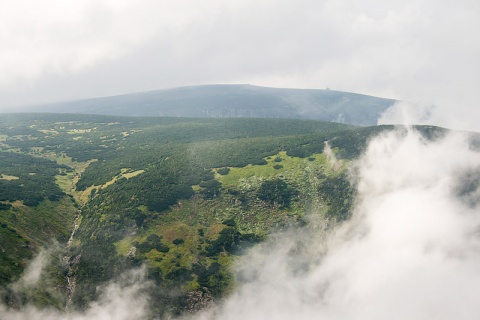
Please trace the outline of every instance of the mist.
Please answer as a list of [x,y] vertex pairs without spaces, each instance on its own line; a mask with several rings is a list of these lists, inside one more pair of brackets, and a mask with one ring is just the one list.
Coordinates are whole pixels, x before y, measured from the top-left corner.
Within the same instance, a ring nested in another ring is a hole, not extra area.
[[478,180],[466,177],[478,177],[480,166],[480,153],[470,147],[468,136],[456,133],[429,142],[417,132],[410,130],[397,130],[377,137],[371,141],[364,155],[352,166],[351,175],[357,187],[357,198],[353,216],[349,221],[329,232],[321,218],[314,215],[318,225],[309,231],[279,235],[267,243],[251,252],[239,266],[239,274],[244,283],[220,308],[203,314],[203,319],[425,319],[472,319],[480,314],[477,298],[480,293],[480,225]]
[[[59,310],[50,308],[46,308],[42,309],[29,304],[20,308],[10,308],[0,303],[0,320],[20,320],[29,319],[58,320],[62,319],[73,320],[123,320],[146,319],[148,314],[148,307],[149,300],[145,290],[152,284],[146,278],[146,272],[145,268],[140,268],[121,275],[116,279],[102,288],[98,288],[102,293],[98,301],[94,302],[84,311]],[[42,268],[39,263],[45,263],[45,253],[40,253],[38,258],[34,259],[20,280],[12,285],[14,289],[18,288],[18,283],[26,285],[26,281],[32,281],[32,278],[40,273]]]

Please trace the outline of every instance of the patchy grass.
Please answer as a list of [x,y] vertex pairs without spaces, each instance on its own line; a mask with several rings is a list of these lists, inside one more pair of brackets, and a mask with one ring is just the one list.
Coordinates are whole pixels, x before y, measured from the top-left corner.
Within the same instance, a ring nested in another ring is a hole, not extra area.
[[123,172],[121,176],[127,179],[129,179],[139,175],[145,172],[145,170],[141,169],[143,170],[139,170],[132,172],[124,173]]
[[8,181],[17,180],[20,178],[15,176],[10,175],[0,174],[0,180],[6,180]]
[[65,192],[73,196],[80,205],[84,205],[88,200],[93,190],[97,190],[104,189],[111,185],[112,185],[122,178],[130,179],[145,172],[145,170],[138,170],[131,173],[129,168],[125,168],[121,169],[121,174],[101,185],[92,185],[82,191],[76,191],[76,184],[80,178],[82,173],[83,173],[90,163],[97,161],[96,159],[85,162],[75,162],[71,161],[71,158],[61,156],[59,157],[55,157],[57,163],[64,164],[72,167],[76,171],[72,172],[68,172],[65,174],[56,176],[56,184]]
[[45,134],[57,135],[60,133],[57,130],[53,129],[39,129],[36,131],[38,131]]
[[139,241],[134,239],[136,239],[136,237],[130,236],[128,236],[117,242],[115,244],[116,249],[119,254],[123,255],[127,255],[133,245],[131,244],[135,241]]
[[[215,174],[215,178],[222,182],[222,191],[220,195],[210,200],[197,196],[189,200],[181,200],[170,210],[159,216],[144,230],[135,235],[130,235],[115,243],[117,253],[124,256],[133,253],[132,248],[145,243],[150,235],[155,234],[161,237],[161,244],[168,248],[168,252],[159,251],[154,247],[142,254],[138,248],[134,254],[145,259],[149,268],[158,268],[164,278],[182,268],[189,269],[199,260],[208,265],[215,261],[227,269],[235,258],[229,254],[220,254],[217,258],[201,256],[209,244],[217,239],[221,231],[227,227],[221,222],[232,218],[237,222],[238,230],[243,233],[253,233],[259,236],[264,236],[273,230],[285,228],[305,215],[305,201],[318,198],[318,185],[322,180],[336,173],[334,165],[329,163],[325,154],[315,154],[307,158],[290,157],[284,151],[266,158],[267,165],[251,165],[241,168],[233,168],[225,175]],[[289,208],[281,208],[268,204],[256,198],[256,188],[263,180],[280,178],[287,180],[300,191],[302,200],[293,201]],[[97,188],[105,188],[114,183],[121,177],[128,179],[143,173],[143,169],[132,172],[127,168],[123,168],[118,176]],[[241,190],[247,197],[243,202],[226,192],[227,189]],[[185,283],[184,289],[192,290],[199,287],[197,277]],[[153,214],[144,206],[139,206],[139,210],[148,215]],[[280,163],[284,167],[277,169],[273,168]],[[90,188],[84,192],[90,194]],[[225,273],[225,278],[232,275]]]
[[96,130],[98,128],[91,128],[87,129],[72,129],[67,131],[68,134],[76,134],[89,133]]
[[[115,184],[119,179],[124,178],[129,179],[139,175],[145,172],[145,170],[138,170],[133,172],[129,172],[130,169],[126,168],[123,168],[118,176],[113,177],[111,180],[101,185],[93,185],[88,187],[82,191],[72,191],[76,196],[79,203],[83,205],[87,202],[93,190],[99,190],[104,189],[111,185]],[[75,182],[75,186],[78,179],[78,177]]]
[[74,195],[75,193],[75,183],[74,181],[75,177],[75,173],[71,172],[64,175],[56,175],[55,177],[56,183],[60,188],[63,191],[68,194]]
[[[243,181],[247,181],[250,177],[256,177],[261,180],[269,179],[280,176],[292,176],[301,174],[302,168],[308,167],[312,167],[318,170],[322,170],[326,167],[327,161],[324,154],[315,154],[307,158],[290,157],[285,152],[281,152],[276,155],[265,158],[268,164],[262,165],[248,165],[242,168],[230,168],[230,171],[225,175],[216,174],[215,178],[222,183],[223,188],[236,187]],[[282,168],[274,168],[281,162]],[[313,161],[309,159],[314,159]]]

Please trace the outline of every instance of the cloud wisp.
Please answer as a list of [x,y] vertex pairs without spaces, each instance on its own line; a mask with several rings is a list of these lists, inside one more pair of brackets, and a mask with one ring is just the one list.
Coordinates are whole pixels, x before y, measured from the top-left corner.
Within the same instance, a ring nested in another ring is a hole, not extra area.
[[334,231],[325,239],[307,234],[284,235],[254,252],[245,260],[242,274],[246,283],[224,303],[218,311],[204,314],[204,319],[370,319],[471,319],[480,313],[480,305],[475,301],[480,291],[480,222],[478,181],[465,178],[479,175],[480,153],[470,147],[467,136],[454,134],[428,142],[418,132],[395,131],[379,136],[371,141],[366,152],[355,165],[353,170],[357,178],[358,198],[352,219]]
[[[71,320],[118,320],[147,319],[148,315],[148,306],[149,300],[145,290],[151,285],[146,279],[146,270],[142,267],[141,269],[131,270],[106,286],[102,289],[102,293],[99,300],[94,302],[84,312],[76,311],[65,311],[48,308],[44,309],[40,309],[32,305],[22,306],[20,309],[10,308],[0,303],[0,319],[5,320],[22,320],[29,319],[58,320],[62,319]],[[40,254],[29,267],[25,275],[20,281],[21,285],[27,284],[27,280],[31,282],[33,276],[37,276],[42,269],[41,264],[45,262],[45,254]]]

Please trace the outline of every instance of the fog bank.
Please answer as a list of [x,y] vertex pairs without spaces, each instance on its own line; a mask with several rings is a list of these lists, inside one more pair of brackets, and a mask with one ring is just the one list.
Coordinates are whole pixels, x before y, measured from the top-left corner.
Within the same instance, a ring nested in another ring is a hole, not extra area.
[[[330,234],[326,241],[309,235],[294,233],[275,240],[254,252],[244,260],[246,283],[226,301],[220,309],[203,315],[204,319],[425,319],[472,319],[480,314],[477,298],[480,293],[480,227],[478,179],[466,178],[480,176],[480,153],[469,146],[466,135],[453,134],[433,142],[427,141],[415,132],[401,130],[381,135],[372,140],[363,156],[354,165],[352,171],[357,183],[358,196],[352,219]],[[303,254],[297,255],[306,238],[310,245]]]

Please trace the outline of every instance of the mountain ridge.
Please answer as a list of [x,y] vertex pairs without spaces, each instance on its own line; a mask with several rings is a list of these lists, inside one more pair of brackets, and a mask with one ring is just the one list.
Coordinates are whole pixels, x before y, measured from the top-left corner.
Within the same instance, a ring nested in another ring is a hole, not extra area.
[[110,96],[54,103],[37,106],[38,111],[54,113],[69,113],[96,114],[128,116],[162,116],[185,117],[218,118],[286,118],[328,121],[365,126],[376,125],[380,115],[396,102],[396,100],[376,97],[361,94],[325,89],[297,89],[264,87],[245,84],[209,84],[211,85],[189,86]]

